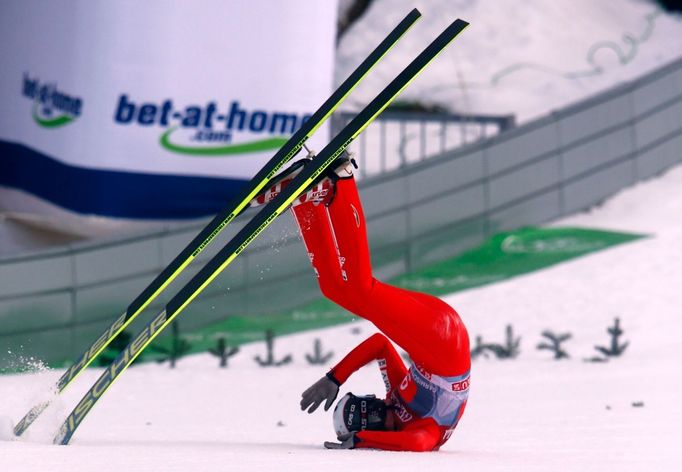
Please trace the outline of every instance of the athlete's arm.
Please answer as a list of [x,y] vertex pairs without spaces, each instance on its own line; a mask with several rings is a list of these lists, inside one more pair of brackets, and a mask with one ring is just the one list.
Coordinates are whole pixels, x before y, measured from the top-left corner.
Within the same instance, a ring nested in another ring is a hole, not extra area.
[[328,410],[338,395],[339,387],[344,382],[356,371],[361,367],[374,360],[378,360],[383,379],[388,392],[404,378],[407,372],[402,360],[393,346],[385,336],[377,333],[366,340],[355,348],[340,362],[323,377],[302,393],[300,405],[302,410],[308,409],[308,413],[313,413],[324,401],[324,411]]
[[406,451],[421,452],[433,450],[438,444],[440,437],[440,429],[434,424],[430,424],[422,427],[400,431],[362,431],[355,434],[355,448],[365,448],[395,451]]
[[388,392],[392,386],[399,384],[408,372],[400,356],[389,340],[382,334],[376,333],[364,341],[354,349],[347,355],[334,367],[330,370],[329,374],[337,381],[339,385],[344,383],[355,371],[367,364],[375,360],[379,361],[379,366],[385,381]]

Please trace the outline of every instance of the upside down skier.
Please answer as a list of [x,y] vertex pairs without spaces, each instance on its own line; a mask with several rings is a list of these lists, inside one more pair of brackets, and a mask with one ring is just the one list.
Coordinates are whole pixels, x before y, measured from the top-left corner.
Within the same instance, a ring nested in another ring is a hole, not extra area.
[[[358,396],[348,393],[339,400],[334,411],[333,420],[338,442],[324,442],[325,447],[332,449],[370,448],[400,451],[425,451],[436,450],[449,439],[463,412],[468,398],[470,361],[469,341],[466,329],[457,313],[439,298],[390,286],[373,278],[363,212],[352,171],[351,159],[346,155],[334,168],[327,179],[299,199],[293,210],[322,293],[328,298],[354,314],[372,322],[383,334],[375,334],[357,346],[324,376],[302,393],[301,409],[313,413],[323,401],[327,411],[338,395],[339,387],[358,369],[376,359],[386,388],[385,400],[372,395]],[[408,353],[414,363],[408,370],[390,341],[394,342]]]

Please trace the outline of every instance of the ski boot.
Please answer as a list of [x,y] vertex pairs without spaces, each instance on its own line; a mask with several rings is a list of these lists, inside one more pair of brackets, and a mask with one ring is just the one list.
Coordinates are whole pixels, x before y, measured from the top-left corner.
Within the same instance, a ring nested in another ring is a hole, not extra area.
[[[305,191],[293,202],[292,207],[308,202],[312,202],[316,205],[322,204],[329,205],[333,199],[335,188],[335,182],[340,179],[353,178],[353,167],[357,168],[355,161],[346,150],[313,182],[310,188]],[[307,157],[295,162],[287,169],[273,178],[266,186],[267,190],[259,195],[250,202],[250,207],[262,206],[270,202],[302,171],[306,164],[310,162],[314,154],[310,153]]]

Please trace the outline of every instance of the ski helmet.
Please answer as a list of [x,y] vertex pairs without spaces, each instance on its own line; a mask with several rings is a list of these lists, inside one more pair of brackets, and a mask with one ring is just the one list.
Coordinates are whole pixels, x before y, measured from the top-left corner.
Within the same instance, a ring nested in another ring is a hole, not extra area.
[[349,392],[339,400],[334,410],[333,417],[334,428],[337,436],[345,435],[353,431],[372,430],[386,430],[385,423],[387,412],[387,406],[383,400],[377,399],[375,395],[356,396]]

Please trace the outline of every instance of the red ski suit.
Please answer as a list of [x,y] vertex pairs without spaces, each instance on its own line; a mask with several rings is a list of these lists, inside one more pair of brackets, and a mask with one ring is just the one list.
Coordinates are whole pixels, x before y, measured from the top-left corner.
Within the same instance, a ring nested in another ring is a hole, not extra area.
[[364,217],[354,178],[337,181],[333,200],[330,205],[307,203],[297,206],[293,210],[322,292],[328,298],[354,314],[368,320],[408,353],[415,364],[408,370],[393,346],[385,336],[377,333],[359,345],[329,372],[340,383],[345,382],[351,374],[367,363],[377,359],[387,390],[387,398],[393,407],[396,431],[361,431],[356,434],[357,443],[355,447],[415,451],[437,450],[450,436],[464,410],[468,394],[470,362],[469,341],[467,331],[457,313],[439,298],[391,286],[374,279],[372,272]]

